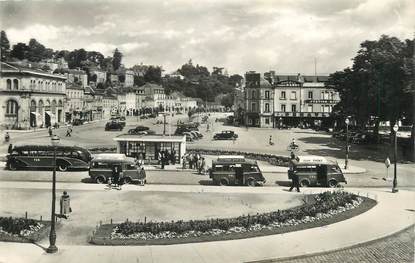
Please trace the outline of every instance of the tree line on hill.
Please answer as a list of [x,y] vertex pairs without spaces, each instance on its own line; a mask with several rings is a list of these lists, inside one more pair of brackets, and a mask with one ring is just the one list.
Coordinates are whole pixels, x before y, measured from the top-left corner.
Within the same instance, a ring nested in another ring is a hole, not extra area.
[[[231,107],[233,104],[233,93],[235,86],[241,85],[243,77],[237,74],[230,76],[226,74],[222,74],[222,68],[214,68],[211,74],[205,66],[194,65],[191,61],[181,66],[177,71],[184,78],[162,78],[162,68],[159,66],[148,66],[142,74],[134,74],[134,85],[141,86],[148,82],[163,85],[167,94],[174,92],[179,92],[189,97],[199,98],[205,101],[213,101],[221,94],[221,102],[224,106]],[[1,31],[0,42],[2,61],[24,60],[31,62],[39,62],[50,59],[58,59],[62,58],[67,62],[70,69],[80,69],[85,70],[88,75],[88,81],[97,81],[89,72],[89,68],[98,67],[110,74],[122,68],[122,64],[123,54],[116,48],[112,56],[105,57],[102,53],[95,51],[88,51],[82,48],[71,51],[65,50],[55,50],[46,47],[35,39],[30,39],[28,44],[19,42],[11,47],[5,31]],[[98,83],[97,88],[105,88],[113,86],[109,77],[107,83]],[[141,66],[137,65],[132,67],[133,71]],[[54,73],[62,73],[62,70],[58,70]],[[123,76],[120,76],[120,81],[123,82]],[[48,66],[44,66],[46,71]]]

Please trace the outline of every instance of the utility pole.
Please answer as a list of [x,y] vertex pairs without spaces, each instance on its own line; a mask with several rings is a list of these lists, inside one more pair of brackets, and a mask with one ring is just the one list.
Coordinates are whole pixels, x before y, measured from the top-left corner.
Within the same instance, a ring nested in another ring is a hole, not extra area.
[[166,115],[167,114],[163,113],[163,119],[164,117],[163,126],[163,135],[165,135],[166,131]]

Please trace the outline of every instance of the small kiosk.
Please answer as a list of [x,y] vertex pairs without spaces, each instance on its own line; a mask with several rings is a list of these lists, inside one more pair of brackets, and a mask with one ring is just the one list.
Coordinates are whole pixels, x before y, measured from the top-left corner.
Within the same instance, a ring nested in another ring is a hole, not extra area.
[[182,163],[182,157],[185,153],[186,149],[186,137],[184,136],[153,135],[135,135],[123,134],[125,135],[120,135],[114,138],[117,143],[117,152],[124,154],[127,156],[141,158],[148,163],[156,163],[158,158],[158,153],[166,151],[170,154],[175,153],[176,159],[176,163]]

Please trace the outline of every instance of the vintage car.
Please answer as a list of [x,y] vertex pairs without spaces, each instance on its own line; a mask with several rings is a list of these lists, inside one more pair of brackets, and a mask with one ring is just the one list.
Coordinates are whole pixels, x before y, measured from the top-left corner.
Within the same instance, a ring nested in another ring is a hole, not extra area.
[[79,119],[75,119],[72,121],[72,125],[74,126],[78,126],[83,124],[85,122],[83,120]]
[[134,128],[129,130],[128,133],[129,134],[143,134],[142,132],[148,131],[149,129],[149,127],[138,125],[140,126],[138,126]]
[[122,131],[124,127],[120,122],[116,121],[109,121],[111,122],[107,122],[105,127],[105,131]]
[[234,131],[228,130],[227,131],[223,131],[220,133],[216,133],[213,138],[213,139],[218,140],[233,140],[237,138],[238,138],[238,136]]

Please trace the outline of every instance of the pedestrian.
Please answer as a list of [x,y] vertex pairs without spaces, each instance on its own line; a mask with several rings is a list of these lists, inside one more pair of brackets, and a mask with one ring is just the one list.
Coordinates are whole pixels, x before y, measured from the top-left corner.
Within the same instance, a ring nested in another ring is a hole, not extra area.
[[191,154],[186,154],[186,162],[189,166],[189,169],[192,169],[193,165],[192,158]]
[[11,144],[9,144],[8,149],[8,154],[11,154],[13,150],[13,145]]
[[171,161],[174,166],[176,164],[176,160],[177,154],[175,150],[173,150],[171,154]]
[[157,155],[158,164],[161,164],[162,157],[162,153],[160,150]]
[[119,180],[120,176],[120,172],[119,167],[117,164],[114,164],[112,167],[113,183],[115,187],[118,187]]
[[204,157],[202,157],[201,160],[201,164],[199,168],[200,172],[198,173],[201,174],[205,172],[206,162]]
[[186,169],[187,163],[186,165],[187,160],[187,156],[188,155],[184,154],[181,159],[182,159],[182,169]]
[[198,170],[198,166],[199,154],[197,153],[198,154],[194,154],[194,159],[193,161],[194,165],[194,169],[197,170]]
[[164,152],[161,152],[160,155],[161,169],[164,169],[165,163],[165,156]]
[[197,164],[197,168],[198,174],[201,174],[202,170],[202,158],[200,158],[199,160],[198,158]]
[[70,204],[70,196],[66,193],[68,192],[64,191],[60,199],[60,215],[67,219],[72,211]]
[[290,156],[291,160],[294,160],[296,158],[294,153],[292,150]]
[[297,173],[295,172],[290,173],[292,174],[291,176],[292,182],[291,186],[289,190],[291,192],[295,186],[296,189],[298,193],[299,192],[300,192],[299,178]]
[[6,132],[5,135],[5,141],[6,143],[10,141],[10,137],[9,132]]
[[121,190],[121,188],[124,183],[124,176],[122,168],[122,165],[118,165],[119,170],[118,185],[118,189],[116,190]]
[[140,177],[139,181],[140,185],[144,186],[146,178],[146,172],[144,168],[145,167],[142,167],[139,173],[139,179]]
[[66,136],[67,137],[71,137],[72,129],[70,125],[67,127]]
[[52,130],[52,126],[49,126],[48,129],[49,136],[51,137],[53,133]]

